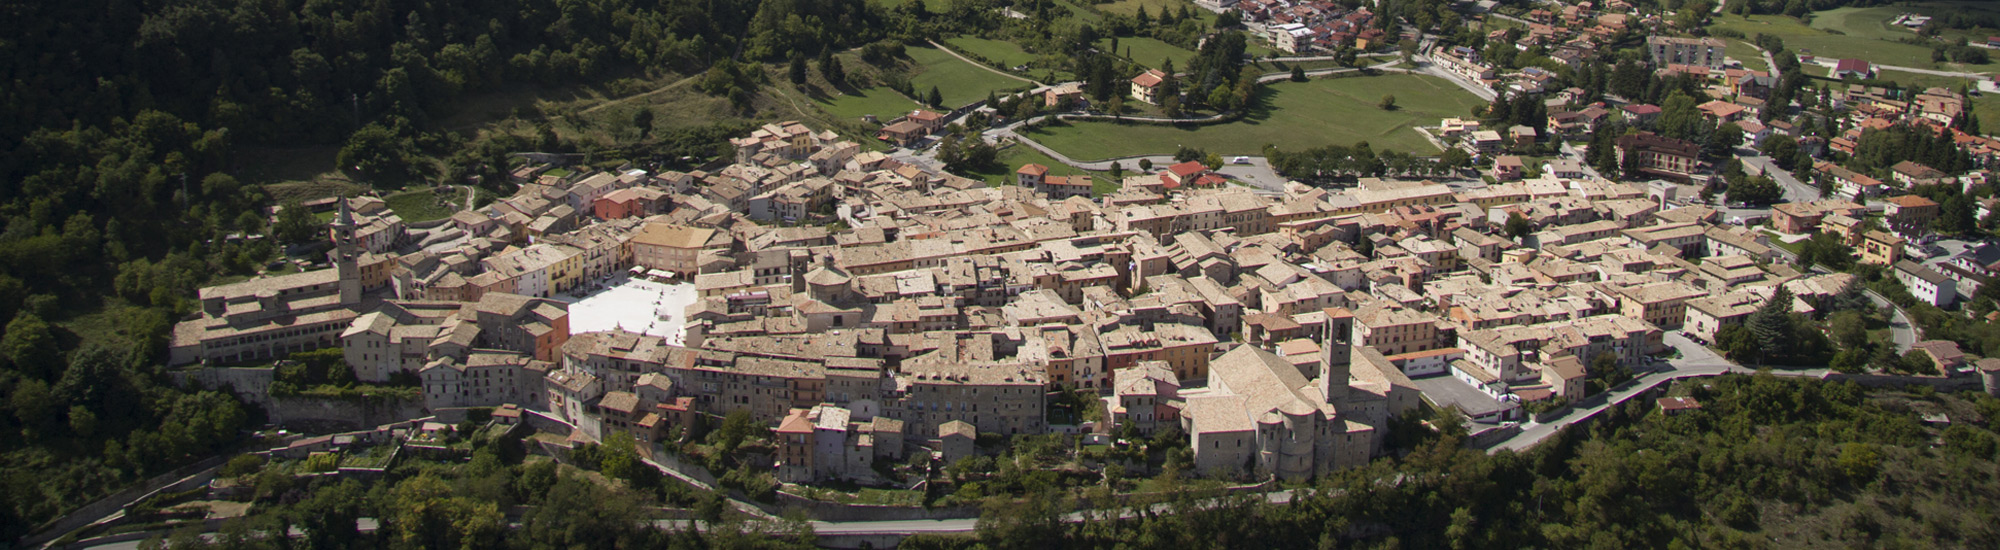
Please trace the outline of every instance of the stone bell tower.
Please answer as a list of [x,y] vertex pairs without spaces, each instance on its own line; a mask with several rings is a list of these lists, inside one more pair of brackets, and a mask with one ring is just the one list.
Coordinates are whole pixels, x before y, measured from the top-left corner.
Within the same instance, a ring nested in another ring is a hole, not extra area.
[[340,302],[343,306],[350,306],[359,304],[361,300],[361,282],[358,263],[361,252],[357,239],[357,231],[348,199],[341,198],[338,205],[339,211],[338,215],[330,225],[330,232],[336,247],[330,254],[337,271]]

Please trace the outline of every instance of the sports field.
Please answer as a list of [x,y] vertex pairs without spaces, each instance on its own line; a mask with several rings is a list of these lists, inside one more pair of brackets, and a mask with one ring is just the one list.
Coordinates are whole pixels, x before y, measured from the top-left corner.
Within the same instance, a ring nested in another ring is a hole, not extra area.
[[[1437,150],[1412,128],[1436,124],[1440,118],[1466,116],[1480,100],[1449,82],[1429,76],[1387,75],[1310,81],[1305,83],[1279,82],[1266,87],[1259,104],[1241,121],[1205,126],[1165,126],[1095,122],[1082,122],[1030,131],[1028,135],[1039,142],[1076,160],[1092,160],[1148,154],[1170,154],[1183,145],[1225,155],[1260,154],[1264,145],[1273,143],[1287,150],[1366,141],[1376,148],[1428,154]],[[1389,112],[1376,107],[1384,92],[1395,94],[1399,108]]]

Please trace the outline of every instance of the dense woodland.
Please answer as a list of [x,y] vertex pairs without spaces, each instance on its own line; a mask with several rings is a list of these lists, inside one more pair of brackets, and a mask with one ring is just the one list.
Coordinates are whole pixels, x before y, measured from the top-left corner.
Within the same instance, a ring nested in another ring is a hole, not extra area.
[[[1785,548],[1818,547],[1892,548],[1990,548],[2000,543],[2000,520],[1991,504],[2000,494],[1994,463],[1997,442],[1989,420],[2000,414],[2000,400],[1974,394],[1867,391],[1852,384],[1786,379],[1767,375],[1719,377],[1676,389],[1700,401],[1702,410],[1665,417],[1643,398],[1612,409],[1588,427],[1567,432],[1525,453],[1487,454],[1463,448],[1457,435],[1444,435],[1401,442],[1410,453],[1319,481],[1287,505],[1274,506],[1239,500],[1208,503],[1187,497],[1170,506],[1176,513],[1148,514],[1142,519],[1064,525],[1053,520],[1060,507],[1032,497],[1020,505],[989,508],[976,538],[924,537],[905,542],[907,548],[1529,548]],[[1941,413],[1953,419],[1949,427],[1925,424],[1920,416]]]

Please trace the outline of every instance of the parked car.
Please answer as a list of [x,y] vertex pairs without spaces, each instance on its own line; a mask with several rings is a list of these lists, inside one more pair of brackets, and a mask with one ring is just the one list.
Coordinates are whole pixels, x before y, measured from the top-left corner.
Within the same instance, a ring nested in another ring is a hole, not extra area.
[[1232,159],[1231,163],[1239,165],[1246,165],[1251,164],[1250,157],[1246,156],[1237,156]]

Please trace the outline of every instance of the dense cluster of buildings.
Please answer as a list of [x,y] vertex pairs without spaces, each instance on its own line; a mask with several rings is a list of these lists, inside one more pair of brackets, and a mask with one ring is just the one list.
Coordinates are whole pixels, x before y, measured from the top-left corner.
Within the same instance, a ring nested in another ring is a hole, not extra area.
[[[1380,450],[1389,419],[1427,400],[1487,423],[1523,419],[1526,404],[1580,399],[1593,364],[1637,365],[1664,348],[1663,330],[1709,339],[1785,285],[1807,310],[1855,287],[1845,275],[1804,276],[1776,264],[1762,234],[1718,223],[1718,212],[1700,206],[1666,209],[1643,188],[1579,175],[1483,185],[1365,179],[1354,189],[1332,190],[1292,184],[1278,194],[1199,182],[1210,175],[1196,163],[1129,177],[1116,193],[1094,197],[1030,164],[1016,174],[1020,185],[998,187],[911,166],[793,123],[769,125],[737,141],[736,162],[714,171],[653,174],[631,170],[536,180],[512,196],[450,220],[457,239],[388,255],[381,282],[365,284],[359,223],[345,202],[332,227],[335,268],[204,289],[202,314],[176,328],[175,361],[238,362],[277,358],[294,351],[337,345],[363,381],[415,375],[430,409],[516,405],[564,419],[592,438],[622,431],[646,442],[676,438],[706,418],[743,410],[776,430],[776,472],[787,481],[876,479],[875,462],[925,452],[948,459],[967,455],[978,436],[1178,428],[1188,436],[1202,474],[1268,473],[1295,479],[1361,464]],[[621,284],[684,289],[684,302],[649,293],[616,324],[590,318],[571,299]],[[1104,399],[1109,418],[1080,425],[1051,425],[1049,391],[1090,391]],[[797,217],[759,215],[762,201],[804,201]],[[1500,230],[1515,215],[1531,222],[1532,234],[1510,240]],[[1788,222],[1825,224],[1845,210],[1827,206]]]

